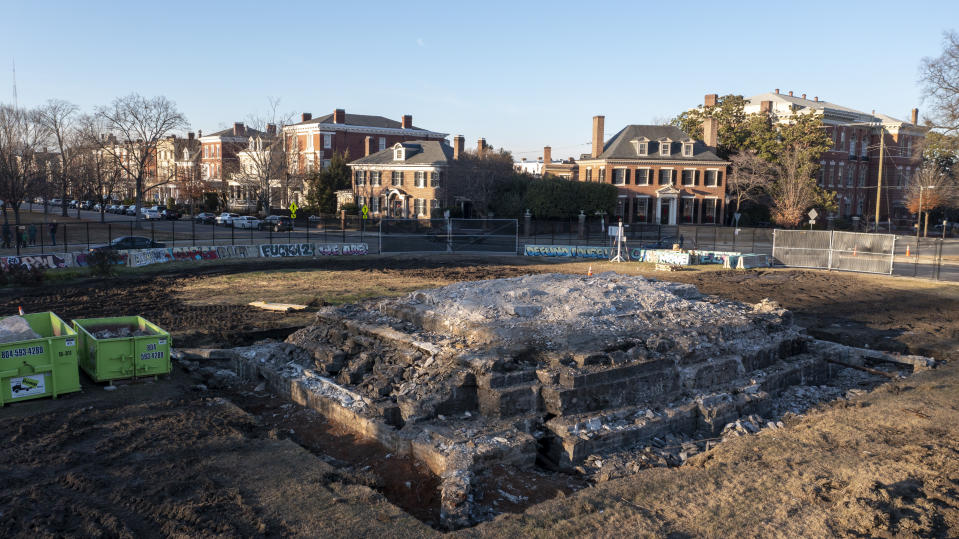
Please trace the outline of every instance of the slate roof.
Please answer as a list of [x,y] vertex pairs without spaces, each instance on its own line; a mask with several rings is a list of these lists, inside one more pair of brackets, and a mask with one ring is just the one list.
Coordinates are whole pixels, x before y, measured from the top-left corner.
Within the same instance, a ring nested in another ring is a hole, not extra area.
[[[692,140],[686,133],[674,126],[652,125],[628,125],[606,142],[604,150],[597,159],[632,159],[673,161],[677,160],[690,161],[706,161],[725,162],[705,147],[703,141],[694,141],[693,156],[682,156],[682,145],[676,142]],[[632,140],[647,139],[648,145],[648,155],[644,156],[638,155]],[[660,156],[659,142],[669,138],[672,142],[670,156]],[[587,153],[583,159],[591,159]]]
[[[343,125],[348,125],[379,128],[402,129],[401,122],[380,116],[355,114],[345,113],[345,122],[340,124],[334,124],[333,120],[334,114],[330,114],[302,122],[292,125],[320,124]],[[423,129],[412,125],[411,129],[423,130]]]
[[240,135],[234,135],[232,127],[226,129],[213,133],[208,134],[203,136],[202,138],[213,137],[231,137],[235,136],[246,137],[257,135],[267,136],[266,133],[249,127],[245,127],[244,133]]
[[453,148],[444,141],[432,141],[419,140],[400,143],[406,150],[406,160],[394,160],[394,149],[395,145],[378,152],[351,162],[350,165],[447,165],[453,158]]

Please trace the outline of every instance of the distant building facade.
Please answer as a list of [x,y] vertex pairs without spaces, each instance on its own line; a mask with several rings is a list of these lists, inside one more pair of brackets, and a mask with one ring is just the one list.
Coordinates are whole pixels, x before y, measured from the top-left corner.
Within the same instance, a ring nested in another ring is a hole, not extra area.
[[722,224],[725,210],[726,176],[729,163],[714,154],[717,130],[715,124],[704,128],[706,141],[694,140],[675,126],[647,125],[627,125],[608,141],[604,141],[604,116],[594,116],[591,153],[583,155],[576,164],[578,181],[606,183],[616,186],[619,192],[615,213],[626,223],[659,224]]
[[[868,113],[822,100],[817,95],[808,100],[806,94],[794,96],[792,90],[785,94],[776,90],[747,98],[743,112],[767,114],[774,122],[787,123],[794,115],[812,113],[821,117],[833,142],[832,146],[821,158],[817,182],[822,187],[838,194],[838,218],[861,217],[864,221],[874,219],[880,166],[880,136],[884,136],[882,172],[882,191],[879,206],[880,220],[908,218],[909,213],[905,206],[909,182],[921,164],[921,157],[916,152],[929,129],[918,125],[918,109],[912,109],[910,121],[900,120],[884,114]],[[716,94],[706,95],[706,104],[716,103]]]

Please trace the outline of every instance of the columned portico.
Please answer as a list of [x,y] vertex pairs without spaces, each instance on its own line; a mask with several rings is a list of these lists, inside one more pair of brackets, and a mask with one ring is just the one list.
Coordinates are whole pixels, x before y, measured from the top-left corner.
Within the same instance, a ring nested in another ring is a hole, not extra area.
[[677,225],[677,216],[679,191],[671,186],[668,185],[656,191],[657,199],[655,214],[655,222],[659,224]]
[[388,189],[386,196],[386,202],[389,216],[395,218],[409,218],[409,205],[407,201],[408,195],[404,192],[398,189]]

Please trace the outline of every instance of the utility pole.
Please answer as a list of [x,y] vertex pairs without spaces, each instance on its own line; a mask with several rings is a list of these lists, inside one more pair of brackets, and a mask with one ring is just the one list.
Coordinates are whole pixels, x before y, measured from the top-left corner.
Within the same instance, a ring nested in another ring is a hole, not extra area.
[[884,128],[880,120],[880,143],[879,166],[877,185],[877,192],[875,212],[875,232],[879,233],[879,215],[881,199],[881,193],[884,158]]

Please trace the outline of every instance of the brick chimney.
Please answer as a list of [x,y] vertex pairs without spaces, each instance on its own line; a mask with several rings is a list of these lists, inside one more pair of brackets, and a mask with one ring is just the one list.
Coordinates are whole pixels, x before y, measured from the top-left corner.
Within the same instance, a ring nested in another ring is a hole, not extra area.
[[551,147],[549,146],[545,146],[543,152],[543,162],[547,165],[551,163]]
[[706,107],[712,107],[717,106],[718,100],[718,94],[705,94],[704,105]]
[[706,146],[711,150],[716,150],[718,139],[718,120],[714,118],[706,118],[703,122],[703,140]]
[[233,128],[233,135],[236,136],[240,136],[245,134],[245,130],[244,125],[242,122],[235,122]]
[[333,123],[339,124],[343,124],[346,122],[345,117],[345,109],[335,109],[333,116]]
[[760,102],[760,113],[771,113],[772,111],[772,101],[770,100],[764,100]]
[[373,142],[373,136],[366,136],[364,140],[364,156],[368,156],[372,154],[371,150]]
[[819,101],[819,97],[817,96],[815,96],[814,99],[815,102],[818,102]]
[[806,94],[804,93],[801,95],[802,99],[806,99]]
[[915,125],[918,125],[918,108],[913,108],[911,112],[911,123]]
[[485,151],[487,147],[486,140],[485,138],[480,138],[477,142],[477,155],[482,155]]
[[778,88],[777,88],[773,91],[778,95],[780,93],[780,89]]
[[603,152],[604,144],[604,124],[605,116],[599,115],[593,117],[592,138],[592,146],[591,157],[594,158],[598,157]]
[[456,135],[453,139],[453,159],[458,160],[460,156],[464,151],[465,138],[461,135]]
[[193,132],[188,132],[188,140],[192,141],[195,137],[195,133]]
[[404,115],[401,122],[403,130],[404,129],[411,129],[413,125],[412,122],[412,115]]
[[301,114],[301,121],[304,122],[310,121],[312,118],[312,114],[307,112],[305,112]]
[[202,138],[202,130],[198,130],[197,135],[197,139]]
[[791,98],[793,95],[793,91],[789,91],[788,94]]
[[276,136],[277,132],[277,128],[276,124],[269,123],[266,127],[266,131],[269,136]]

